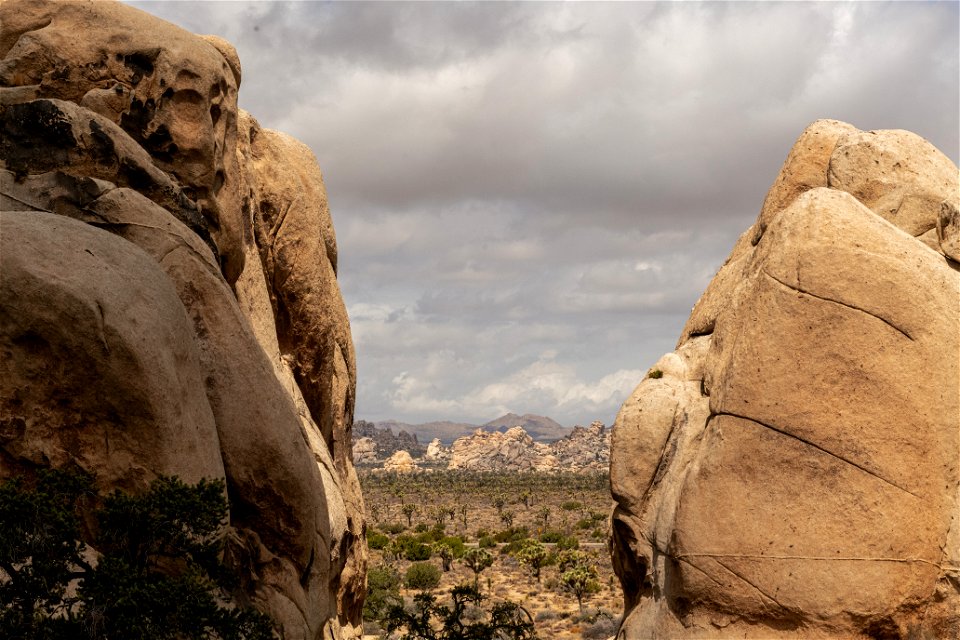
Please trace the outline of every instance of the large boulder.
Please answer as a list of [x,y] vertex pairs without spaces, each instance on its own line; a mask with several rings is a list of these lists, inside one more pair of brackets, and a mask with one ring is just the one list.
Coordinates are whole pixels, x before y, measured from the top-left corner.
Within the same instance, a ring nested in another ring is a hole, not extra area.
[[534,442],[522,426],[514,426],[503,432],[478,429],[471,435],[462,437],[455,440],[450,450],[448,468],[477,471],[551,471],[557,469],[557,462],[548,445]]
[[612,434],[611,483],[617,505],[614,515],[614,563],[624,589],[626,608],[620,638],[746,637],[759,638],[959,637],[960,625],[960,268],[952,259],[942,212],[957,208],[958,171],[945,156],[917,136],[901,131],[864,133],[842,123],[822,121],[810,126],[790,153],[755,226],[748,230],[694,309],[675,351],[664,356],[623,406]]
[[40,467],[78,466],[95,473],[101,489],[141,490],[162,473],[193,482],[203,477],[224,478],[229,488],[230,514],[226,557],[243,575],[235,597],[272,615],[286,638],[352,638],[360,634],[366,554],[362,539],[363,507],[350,450],[355,371],[349,325],[336,281],[336,244],[319,168],[309,151],[284,135],[261,128],[235,108],[240,69],[234,49],[218,38],[196,36],[123,4],[99,2],[53,3],[7,0],[0,5],[0,210],[0,273],[0,347],[3,351],[0,391],[0,477],[33,473]]

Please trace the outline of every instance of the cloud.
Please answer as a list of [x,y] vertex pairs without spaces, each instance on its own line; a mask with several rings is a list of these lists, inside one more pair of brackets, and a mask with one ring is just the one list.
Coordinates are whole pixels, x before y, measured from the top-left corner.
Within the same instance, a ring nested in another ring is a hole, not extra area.
[[134,3],[199,33],[218,33],[235,44],[244,64],[240,103],[266,126],[281,129],[309,143],[323,170],[340,246],[340,284],[349,310],[358,359],[358,418],[490,420],[501,408],[544,413],[566,424],[612,418],[633,377],[672,347],[691,308],[744,229],[751,224],[788,150],[808,122],[825,117],[846,120],[861,128],[904,128],[922,134],[956,162],[960,156],[960,7],[955,3],[282,3]]
[[438,384],[436,374],[447,369],[447,359],[452,357],[450,353],[436,352],[430,358],[436,362],[442,360],[438,371],[426,371],[427,376],[421,377],[405,371],[392,379],[392,387],[385,393],[396,410],[418,415],[468,416],[490,416],[489,420],[504,413],[531,408],[548,407],[574,411],[577,415],[608,418],[646,375],[642,370],[624,369],[605,375],[598,379],[585,381],[578,377],[575,367],[557,362],[548,351],[534,362],[511,372],[502,379],[471,390],[467,394],[452,396]]

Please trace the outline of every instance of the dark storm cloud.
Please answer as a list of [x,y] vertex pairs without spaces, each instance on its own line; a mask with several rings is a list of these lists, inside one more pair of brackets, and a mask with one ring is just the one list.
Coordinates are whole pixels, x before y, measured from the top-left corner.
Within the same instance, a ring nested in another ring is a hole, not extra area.
[[196,32],[221,34],[237,46],[244,68],[240,103],[265,125],[291,133],[311,145],[324,171],[341,251],[341,281],[358,350],[358,417],[487,420],[505,409],[545,413],[567,423],[609,419],[647,367],[672,346],[690,308],[743,229],[751,223],[791,143],[809,122],[826,116],[865,128],[904,128],[925,136],[956,162],[960,154],[957,3],[204,3],[134,3]]

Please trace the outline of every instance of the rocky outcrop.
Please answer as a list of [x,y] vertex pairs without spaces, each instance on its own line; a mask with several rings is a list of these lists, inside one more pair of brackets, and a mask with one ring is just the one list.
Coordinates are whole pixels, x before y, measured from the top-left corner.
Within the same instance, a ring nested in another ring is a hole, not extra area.
[[905,131],[862,132],[842,122],[818,121],[801,134],[768,195],[756,224],[747,231],[693,310],[675,351],[662,357],[620,410],[613,433],[610,482],[617,505],[614,515],[614,563],[625,592],[626,611],[620,638],[746,637],[757,638],[960,637],[960,393],[960,268],[955,261],[958,169],[929,143]]
[[434,462],[441,462],[449,460],[450,456],[450,449],[444,446],[438,438],[434,438],[428,445],[425,453],[423,457],[425,461]]
[[391,428],[384,428],[367,421],[359,420],[353,426],[353,435],[354,439],[364,437],[372,440],[375,444],[375,455],[377,459],[384,460],[388,458],[398,451],[405,450],[414,457],[422,457],[427,450],[418,440],[417,436],[401,429],[395,435]]
[[479,428],[473,435],[457,439],[451,447],[449,469],[460,469],[478,471],[511,470],[518,471],[531,471],[552,470],[556,468],[556,461],[550,454],[548,446],[541,443],[535,443],[522,427],[515,426],[502,433],[497,431],[489,432]]
[[609,460],[611,433],[602,422],[594,421],[589,427],[575,426],[570,434],[550,445],[551,451],[560,469],[606,471],[609,467]]
[[478,429],[471,435],[457,439],[450,448],[444,447],[438,439],[431,441],[423,460],[434,462],[448,461],[447,468],[480,471],[548,472],[567,471],[604,471],[609,467],[610,433],[601,422],[595,422],[588,428],[577,426],[564,438],[549,444],[537,442],[520,426],[515,426],[503,432]]
[[409,473],[419,470],[418,466],[410,454],[404,450],[397,451],[384,462],[383,470],[387,472],[405,473]]
[[365,436],[360,438],[355,438],[352,449],[352,457],[355,464],[368,463],[375,463],[377,460],[376,442],[371,438]]
[[355,369],[349,325],[336,281],[336,242],[319,169],[307,148],[283,134],[264,129],[235,105],[242,70],[233,47],[218,38],[196,36],[125,5],[105,2],[53,3],[7,0],[0,5],[0,243],[0,350],[0,475],[30,474],[43,467],[77,466],[95,474],[100,490],[141,490],[161,473],[193,482],[203,477],[226,478],[230,502],[227,558],[244,574],[236,598],[270,614],[288,639],[359,636],[366,556],[361,534],[363,507],[351,454]]

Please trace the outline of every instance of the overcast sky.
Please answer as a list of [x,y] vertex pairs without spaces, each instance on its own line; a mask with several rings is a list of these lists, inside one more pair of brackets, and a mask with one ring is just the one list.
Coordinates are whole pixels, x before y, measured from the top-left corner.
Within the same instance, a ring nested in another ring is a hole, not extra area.
[[807,124],[818,118],[844,119],[862,129],[904,128],[926,137],[957,163],[960,115],[958,3],[349,3],[131,2],[192,31],[221,35],[237,46],[244,71],[239,103],[265,126],[288,132],[311,146],[324,173],[340,249],[340,283],[351,320],[358,361],[357,419],[487,421],[507,411],[548,415],[568,426],[598,419],[610,425],[620,405],[660,355],[672,349],[690,309],[759,207],[790,146]]

